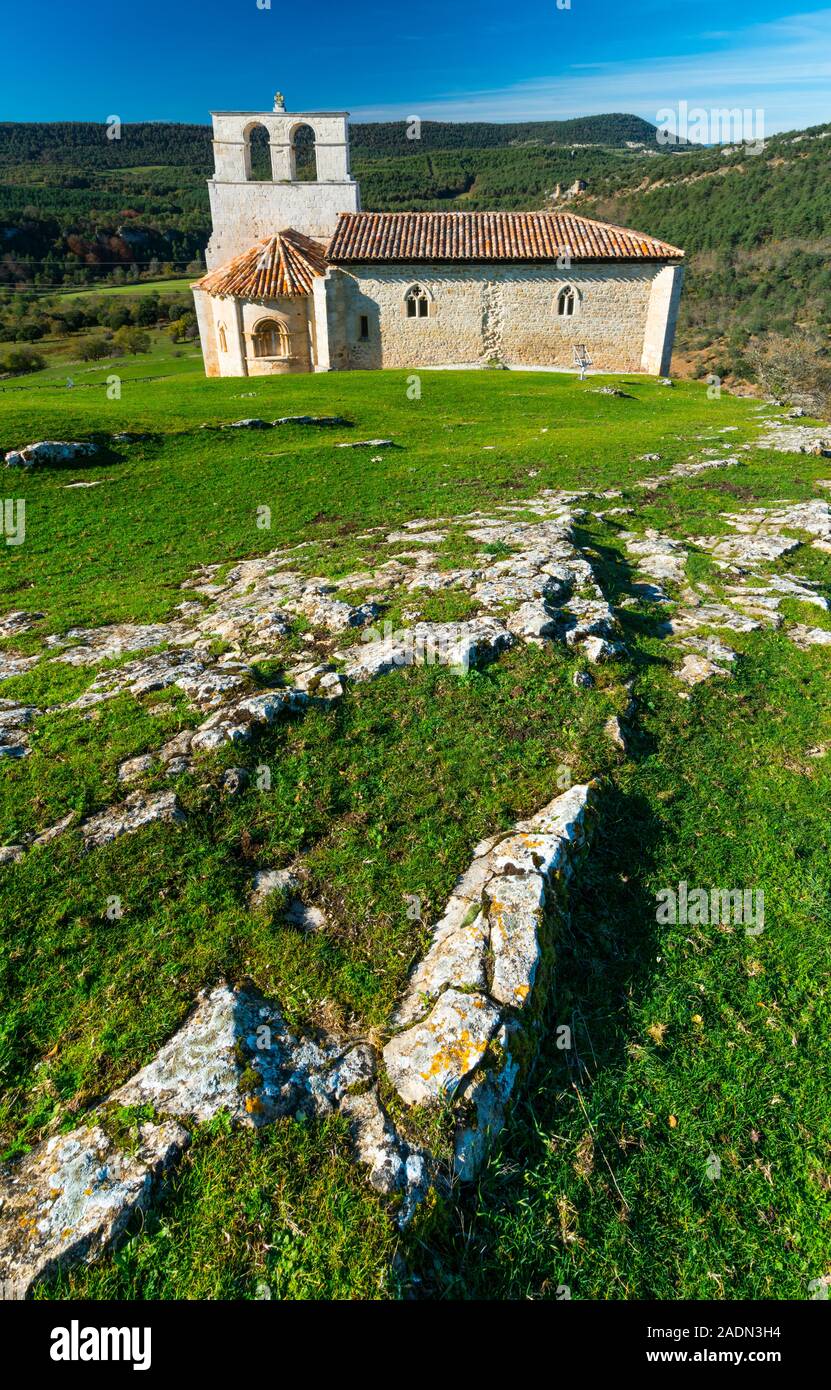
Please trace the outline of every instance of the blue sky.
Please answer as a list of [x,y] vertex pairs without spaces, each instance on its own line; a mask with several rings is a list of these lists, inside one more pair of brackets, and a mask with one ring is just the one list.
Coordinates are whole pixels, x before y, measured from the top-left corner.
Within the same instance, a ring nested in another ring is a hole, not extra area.
[[831,120],[831,9],[770,0],[722,0],[712,6],[699,0],[569,0],[519,0],[338,0],[292,3],[282,0],[194,0],[184,4],[145,0],[140,5],[80,6],[61,0],[8,5],[2,28],[6,55],[0,97],[0,120],[106,119],[207,121],[209,109],[269,109],[275,88],[285,91],[289,110],[349,109],[356,120],[410,116],[464,120],[515,120],[557,118],[608,111],[632,112],[654,120],[659,109],[686,101],[692,106],[764,109],[766,134]]

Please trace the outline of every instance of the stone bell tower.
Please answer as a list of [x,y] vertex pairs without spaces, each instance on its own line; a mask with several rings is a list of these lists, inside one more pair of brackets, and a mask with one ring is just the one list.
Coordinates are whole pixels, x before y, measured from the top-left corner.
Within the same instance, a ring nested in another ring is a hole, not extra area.
[[[289,228],[326,242],[333,233],[339,213],[360,210],[359,186],[349,173],[348,112],[287,112],[282,94],[277,92],[271,112],[212,112],[215,173],[208,182],[212,219],[212,233],[205,256],[209,270],[246,251],[260,239]],[[297,180],[295,162],[297,132],[307,126],[314,136],[315,174],[314,180]],[[268,136],[271,170],[270,179],[252,178],[251,134],[259,126]]]

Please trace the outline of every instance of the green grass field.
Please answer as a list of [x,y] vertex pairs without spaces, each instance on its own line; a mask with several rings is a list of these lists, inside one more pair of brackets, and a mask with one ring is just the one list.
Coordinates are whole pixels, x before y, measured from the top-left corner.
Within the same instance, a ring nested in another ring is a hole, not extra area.
[[188,291],[195,277],[172,277],[149,281],[144,281],[114,286],[92,287],[88,289],[65,291],[61,293],[62,298],[70,299],[107,297],[140,296],[156,292],[163,294]]
[[[274,726],[241,761],[272,767],[272,791],[222,800],[218,785],[240,750],[212,756],[176,785],[187,826],[154,826],[84,856],[70,834],[4,868],[0,1135],[8,1156],[73,1123],[96,1099],[147,1061],[184,1018],[199,987],[250,976],[294,1018],[381,1030],[427,935],[405,912],[406,895],[419,894],[433,922],[477,840],[550,800],[557,766],[602,779],[601,823],[558,954],[548,1021],[573,1028],[573,1051],[558,1051],[554,1032],[478,1184],[446,1201],[433,1197],[401,1236],[350,1161],[341,1123],[282,1122],[255,1135],[215,1123],[200,1134],[162,1206],[108,1259],[42,1287],[40,1297],[255,1298],[261,1281],[282,1298],[557,1298],[566,1284],[573,1298],[806,1298],[809,1282],[831,1272],[831,1129],[828,1115],[829,759],[831,716],[826,649],[801,652],[777,632],[744,634],[734,679],[707,683],[681,701],[654,605],[618,608],[629,655],[578,693],[572,656],[559,645],[517,649],[465,678],[435,667],[399,672]],[[7,475],[7,489],[26,498],[27,540],[0,555],[0,609],[44,613],[32,629],[2,646],[40,654],[45,635],[107,623],[169,618],[192,571],[302,541],[309,573],[344,575],[389,553],[370,528],[485,509],[554,488],[619,489],[629,517],[586,517],[584,538],[613,603],[629,594],[633,578],[619,533],[625,527],[687,537],[724,531],[723,510],[814,497],[829,460],[749,449],[740,468],[641,491],[636,480],[690,457],[756,440],[756,403],[640,378],[614,378],[625,398],[595,394],[603,379],[515,372],[421,372],[421,399],[410,400],[404,371],[206,382],[192,350],[173,358],[168,342],[147,355],[66,372],[65,365],[0,386],[0,447],[42,439],[101,438],[107,449],[97,465]],[[0,843],[48,826],[72,809],[86,815],[118,799],[117,765],[197,720],[182,695],[120,696],[93,713],[51,708],[83,692],[95,672],[44,660],[4,684],[1,695],[41,707],[29,757],[0,767]],[[764,888],[767,924],[763,935],[657,923],[655,893],[681,881]],[[331,925],[311,938],[249,910],[245,890],[255,867],[287,864],[301,853]],[[345,415],[353,428],[226,431],[201,425],[305,413]],[[624,679],[632,679],[640,713],[627,760],[604,737],[603,725],[621,706]],[[830,582],[829,557],[806,547],[777,564]],[[390,437],[399,445],[378,457],[334,446],[350,438]],[[119,922],[102,920],[102,904],[115,892],[129,907]],[[120,430],[148,435],[130,446],[109,443]],[[271,530],[255,524],[261,506],[271,507]]]
[[91,364],[81,359],[82,343],[91,338],[99,339],[103,336],[101,328],[90,328],[67,334],[51,334],[39,339],[34,349],[45,359],[46,366],[24,378],[5,377],[0,386],[11,389],[24,383],[29,391],[56,385],[66,387],[68,382],[82,386],[88,384],[89,372],[95,372],[94,384],[98,385],[113,372],[133,380],[161,374],[168,375],[179,370],[178,362],[187,358],[186,370],[193,371],[195,363],[202,363],[198,342],[173,343],[166,329],[153,328],[146,330],[150,341],[149,351],[134,356],[114,355]]

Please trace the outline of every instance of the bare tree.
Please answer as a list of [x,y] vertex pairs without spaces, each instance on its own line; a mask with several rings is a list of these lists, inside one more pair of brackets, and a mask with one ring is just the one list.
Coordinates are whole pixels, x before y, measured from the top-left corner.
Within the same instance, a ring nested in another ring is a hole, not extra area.
[[760,383],[771,396],[802,408],[819,417],[827,417],[831,410],[831,359],[818,347],[816,339],[809,332],[801,331],[790,337],[780,334],[769,334],[749,348],[746,355]]

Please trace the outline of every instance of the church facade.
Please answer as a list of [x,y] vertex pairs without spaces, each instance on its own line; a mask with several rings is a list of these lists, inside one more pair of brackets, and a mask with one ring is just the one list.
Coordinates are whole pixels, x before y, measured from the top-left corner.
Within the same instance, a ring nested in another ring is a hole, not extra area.
[[[570,211],[362,213],[359,189],[349,170],[348,112],[287,113],[279,93],[272,112],[213,112],[215,172],[209,186],[213,230],[206,253],[207,273],[192,286],[207,376],[239,376],[390,367],[469,366],[570,367],[585,354],[597,371],[666,374],[669,370],[683,274],[683,251],[651,236],[586,218]],[[267,144],[270,177],[254,177],[254,134]],[[300,167],[313,150],[313,167]]]

